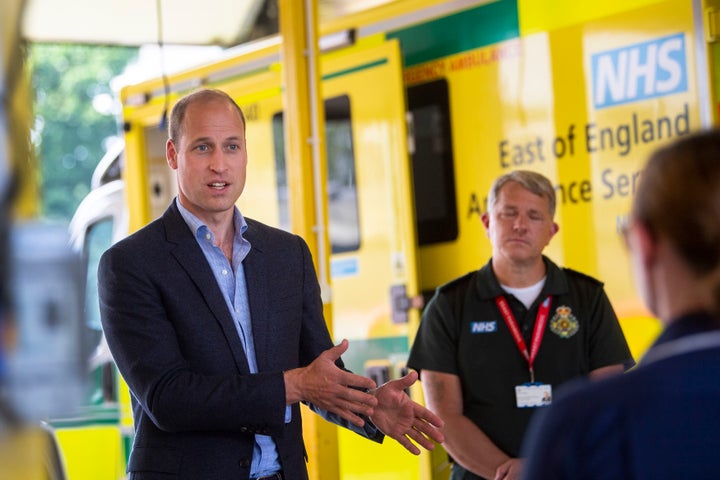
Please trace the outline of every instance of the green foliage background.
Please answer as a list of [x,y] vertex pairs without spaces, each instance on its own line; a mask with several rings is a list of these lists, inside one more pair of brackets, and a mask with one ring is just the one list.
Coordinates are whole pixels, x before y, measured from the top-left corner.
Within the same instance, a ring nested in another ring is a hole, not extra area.
[[29,50],[29,63],[35,95],[34,104],[35,123],[32,136],[41,172],[41,214],[44,218],[69,221],[81,200],[88,192],[93,171],[105,152],[105,146],[108,139],[119,134],[119,115],[98,113],[93,106],[94,97],[102,93],[113,95],[110,85],[111,80],[122,72],[129,61],[137,56],[138,48],[55,44],[31,44]]

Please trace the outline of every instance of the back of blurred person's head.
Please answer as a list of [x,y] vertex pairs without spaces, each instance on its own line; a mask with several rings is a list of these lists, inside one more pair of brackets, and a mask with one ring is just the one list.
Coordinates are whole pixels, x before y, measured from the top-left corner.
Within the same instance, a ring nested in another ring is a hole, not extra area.
[[673,248],[689,270],[699,279],[712,281],[715,286],[715,310],[720,312],[720,130],[711,130],[692,134],[659,149],[651,156],[646,165],[634,201],[631,215],[634,221],[642,223],[654,239],[664,238]]
[[11,342],[10,337],[10,324],[12,307],[10,277],[10,263],[9,240],[11,221],[11,212],[13,193],[10,182],[3,178],[0,184],[4,188],[0,189],[0,387],[2,385],[5,374],[5,361],[4,359]]

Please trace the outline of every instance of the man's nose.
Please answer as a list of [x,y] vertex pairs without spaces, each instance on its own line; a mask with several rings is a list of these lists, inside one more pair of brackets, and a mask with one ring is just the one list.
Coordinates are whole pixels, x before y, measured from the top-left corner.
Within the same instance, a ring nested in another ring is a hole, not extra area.
[[222,151],[215,151],[211,157],[210,156],[209,167],[213,172],[221,172],[226,170],[228,162],[224,155]]
[[527,219],[522,215],[518,215],[513,223],[513,228],[516,230],[524,230],[526,227],[527,223]]

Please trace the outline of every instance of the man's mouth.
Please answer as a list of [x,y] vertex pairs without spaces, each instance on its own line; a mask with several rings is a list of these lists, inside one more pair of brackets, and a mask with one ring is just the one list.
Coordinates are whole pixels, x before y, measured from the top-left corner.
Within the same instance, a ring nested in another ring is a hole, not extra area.
[[213,188],[220,189],[224,188],[229,184],[222,182],[214,182],[209,184],[209,186]]

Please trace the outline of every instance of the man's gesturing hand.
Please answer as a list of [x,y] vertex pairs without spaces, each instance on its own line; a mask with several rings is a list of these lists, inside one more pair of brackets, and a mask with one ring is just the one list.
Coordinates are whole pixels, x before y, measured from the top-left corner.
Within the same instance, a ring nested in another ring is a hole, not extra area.
[[375,392],[378,403],[371,417],[372,422],[386,435],[396,440],[410,452],[416,455],[420,454],[420,450],[413,442],[417,443],[428,450],[433,450],[435,442],[441,443],[445,440],[443,435],[440,431],[444,423],[441,418],[426,408],[413,401],[405,392],[418,378],[417,372],[411,371],[408,375],[380,386]]
[[[371,416],[378,401],[373,395],[362,391],[373,389],[377,386],[371,379],[342,370],[335,363],[348,348],[348,340],[343,340],[340,344],[325,351],[306,367],[286,371],[284,375],[286,391],[286,401],[288,405],[300,401],[308,402],[324,410],[337,414],[342,418],[360,427],[364,426],[364,421],[359,415]],[[360,390],[347,387],[356,387]]]

